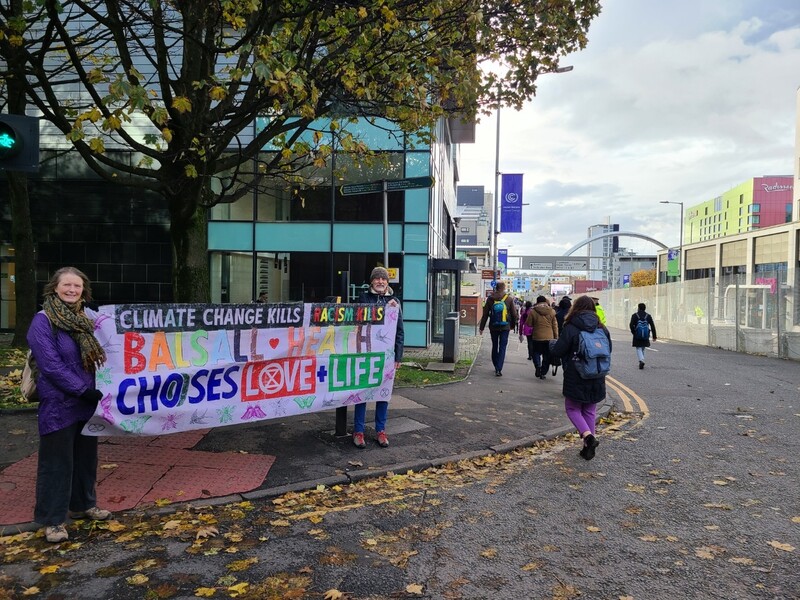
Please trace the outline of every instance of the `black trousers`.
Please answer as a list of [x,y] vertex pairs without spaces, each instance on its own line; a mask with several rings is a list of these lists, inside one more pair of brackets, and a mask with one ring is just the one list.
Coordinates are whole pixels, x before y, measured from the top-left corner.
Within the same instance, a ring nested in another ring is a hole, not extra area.
[[98,463],[98,438],[93,436],[85,436],[80,433],[86,422],[79,422],[62,429],[40,437],[38,460],[34,519],[37,523],[47,526],[62,524],[66,521],[68,511],[84,511],[96,505],[96,479]]
[[550,365],[549,340],[533,340],[533,361],[536,368],[541,368],[542,374],[546,373]]

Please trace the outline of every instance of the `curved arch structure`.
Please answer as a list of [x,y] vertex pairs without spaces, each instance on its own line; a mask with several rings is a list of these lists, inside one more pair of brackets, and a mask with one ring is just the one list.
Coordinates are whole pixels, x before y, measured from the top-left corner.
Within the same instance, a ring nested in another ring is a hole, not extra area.
[[[646,240],[651,242],[663,249],[668,249],[668,246],[649,236],[634,232],[615,231],[600,234],[587,239],[575,245],[567,251],[565,252],[563,256],[569,256],[574,252],[582,247],[604,238],[617,236],[626,237],[633,237]],[[552,269],[546,273],[542,281],[542,285],[546,284],[550,276],[554,273],[555,269]]]

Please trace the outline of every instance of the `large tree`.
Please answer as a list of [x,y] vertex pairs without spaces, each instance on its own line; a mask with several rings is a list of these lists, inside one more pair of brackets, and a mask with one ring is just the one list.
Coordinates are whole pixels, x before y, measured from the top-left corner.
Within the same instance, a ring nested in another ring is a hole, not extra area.
[[[8,186],[12,223],[12,241],[14,249],[15,273],[15,328],[11,346],[18,347],[27,347],[26,334],[36,310],[36,289],[34,243],[28,191],[27,173],[9,171],[6,175]],[[5,30],[0,30],[11,35],[0,35],[0,54],[5,62],[3,71],[0,75],[0,110],[10,114],[25,115],[27,106],[27,83],[24,76],[26,55],[21,43],[21,38]],[[10,0],[1,7],[0,18],[21,21],[23,13],[23,0]]]
[[[67,0],[29,0],[23,18],[0,22],[0,32],[16,35],[26,53],[26,92],[31,102],[71,142],[92,170],[110,181],[147,188],[161,195],[170,212],[174,267],[174,296],[177,301],[208,301],[209,293],[206,239],[206,210],[217,202],[230,201],[248,190],[237,182],[237,170],[261,159],[253,177],[272,177],[312,163],[323,164],[330,150],[325,137],[311,133],[323,117],[334,121],[328,129],[341,130],[337,120],[381,115],[395,121],[404,131],[425,132],[444,114],[471,118],[499,103],[518,107],[536,93],[536,74],[554,70],[563,55],[585,46],[588,23],[600,12],[599,0]],[[338,142],[346,149],[365,150],[345,133]],[[133,152],[135,159],[111,151],[120,147]],[[264,127],[252,128],[258,116]],[[261,152],[268,144],[275,152]]]

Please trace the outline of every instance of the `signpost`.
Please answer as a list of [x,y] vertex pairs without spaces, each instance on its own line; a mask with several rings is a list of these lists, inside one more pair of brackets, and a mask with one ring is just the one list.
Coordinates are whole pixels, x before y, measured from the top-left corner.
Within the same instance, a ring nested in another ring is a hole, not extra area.
[[[383,192],[383,266],[390,272],[390,280],[400,275],[397,269],[390,269],[388,258],[388,191],[402,191],[410,189],[429,188],[433,186],[434,180],[431,176],[418,177],[393,180],[383,180],[375,182],[341,185],[340,192],[343,196],[354,195],[360,195]],[[336,408],[336,422],[335,435],[340,436],[346,435],[347,415],[347,406]]]
[[428,188],[432,187],[434,183],[434,179],[429,176],[380,181],[376,182],[344,185],[339,188],[342,195],[358,195],[381,192],[385,183],[387,192],[396,191],[402,191],[410,189]]
[[388,257],[388,192],[393,191],[403,191],[411,189],[429,188],[434,185],[434,179],[430,176],[423,176],[391,180],[383,180],[375,182],[344,185],[340,187],[340,193],[345,196],[350,195],[360,195],[383,192],[383,227],[384,267],[389,268]]

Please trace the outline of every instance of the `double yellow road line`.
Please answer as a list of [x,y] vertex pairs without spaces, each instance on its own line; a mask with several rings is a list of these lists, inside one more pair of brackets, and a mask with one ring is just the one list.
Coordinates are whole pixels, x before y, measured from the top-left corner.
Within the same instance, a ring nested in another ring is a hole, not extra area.
[[[649,416],[649,409],[645,401],[632,390],[617,380],[610,376],[606,376],[606,384],[621,400],[624,408],[624,412],[637,413],[641,413],[645,419]],[[637,406],[638,410],[634,410],[634,402]]]

